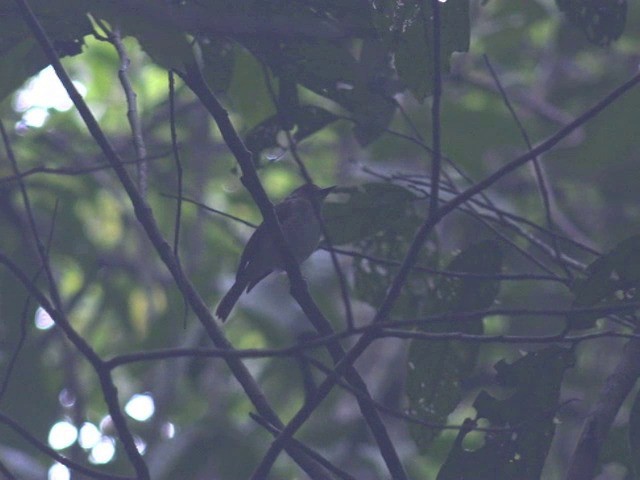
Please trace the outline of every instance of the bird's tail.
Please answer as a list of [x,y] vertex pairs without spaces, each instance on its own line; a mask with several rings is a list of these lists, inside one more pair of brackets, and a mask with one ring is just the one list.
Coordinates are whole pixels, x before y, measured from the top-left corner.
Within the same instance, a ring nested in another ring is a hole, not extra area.
[[227,318],[240,296],[243,292],[246,287],[246,282],[237,280],[230,289],[225,295],[220,302],[216,310],[216,316],[224,322]]

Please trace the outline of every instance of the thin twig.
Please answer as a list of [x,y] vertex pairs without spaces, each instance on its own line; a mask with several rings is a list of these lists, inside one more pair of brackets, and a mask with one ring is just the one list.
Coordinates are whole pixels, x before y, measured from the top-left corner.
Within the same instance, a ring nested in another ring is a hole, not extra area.
[[190,203],[194,205],[207,211],[235,221],[244,225],[250,227],[254,229],[259,226],[234,215],[228,213],[209,206],[188,197],[180,197],[176,195],[165,193],[160,193],[160,197],[161,196],[168,198],[179,199],[184,202]]
[[118,76],[125,94],[127,105],[127,116],[130,126],[132,134],[132,140],[136,155],[138,161],[136,163],[138,187],[143,197],[146,197],[148,178],[148,170],[147,153],[142,128],[142,123],[138,112],[137,103],[137,95],[127,74],[130,64],[126,49],[123,43],[119,27],[114,27],[111,31],[101,19],[97,19],[96,21],[107,35],[108,40],[116,49],[120,62],[118,72]]
[[[0,403],[7,390],[11,376],[17,362],[18,358],[26,340],[28,332],[28,315],[31,297],[28,294],[23,305],[20,323],[20,336],[8,363],[7,367],[0,389]],[[59,203],[56,199],[52,216],[51,224],[45,248],[48,256],[50,251],[57,215]],[[43,269],[41,266],[32,278],[32,283],[36,283]]]
[[[555,275],[523,274],[488,274],[450,271],[432,268],[420,265],[415,265],[411,268],[417,271],[451,277],[460,278],[472,278],[507,281],[551,281],[565,283],[563,279]],[[364,259],[376,264],[398,267],[402,264],[399,261],[391,260],[363,253],[336,247],[331,248],[337,254],[351,257]],[[182,197],[183,201],[195,205],[204,210],[233,220],[254,229],[258,226],[241,218],[220,210],[216,209],[196,200],[186,197]],[[161,196],[177,199],[178,197],[172,194],[160,193]],[[329,248],[320,247],[323,251]]]
[[[438,209],[442,151],[441,150],[441,133],[440,129],[441,117],[441,100],[442,94],[441,47],[440,0],[430,0],[430,6],[431,19],[429,19],[425,10],[425,2],[420,2],[419,5],[422,18],[425,37],[425,45],[431,45],[433,54],[433,62],[430,66],[432,70],[433,93],[432,98],[431,118],[432,124],[432,146],[433,150],[431,172],[431,188],[429,202],[429,211],[428,218],[435,218]],[[433,33],[432,38],[428,35],[431,30]]]
[[49,290],[56,308],[60,309],[62,306],[61,298],[50,266],[48,254],[39,234],[29,197],[24,182],[20,177],[20,173],[17,162],[6,131],[3,123],[0,119],[0,132],[4,143],[5,149],[14,173],[19,178],[18,182],[32,236],[33,236],[42,267],[45,272],[49,286]]
[[179,258],[178,254],[180,233],[182,208],[183,186],[183,171],[178,146],[175,119],[175,89],[174,72],[170,70],[168,74],[169,88],[169,102],[171,139],[172,149],[176,167],[177,175],[177,192],[176,213],[174,225],[174,244],[173,248],[175,257]]
[[[439,430],[460,430],[468,427],[464,425],[459,425],[435,423],[426,421],[414,415],[389,407],[376,401],[376,406],[380,412],[392,417],[430,429]],[[305,356],[309,363],[327,375],[331,374],[332,370],[321,362],[314,358]],[[493,433],[510,431],[514,428],[496,427],[475,427],[471,430],[480,432]],[[357,396],[363,394],[341,380],[337,384],[342,388],[349,391],[352,395]]]
[[[543,335],[503,335],[470,334],[459,332],[417,332],[413,330],[400,330],[395,324],[399,322],[358,327],[349,331],[344,331],[327,336],[314,338],[288,347],[228,350],[212,348],[170,348],[118,355],[104,362],[107,368],[112,369],[128,364],[178,358],[242,358],[251,359],[296,357],[313,349],[322,348],[336,340],[367,334],[371,334],[377,339],[388,337],[434,342],[448,342],[453,341],[471,343],[523,345],[524,344],[563,344],[574,345],[603,338],[640,339],[640,334],[628,333],[611,330],[567,336],[564,331],[557,334]],[[426,323],[474,321],[497,312],[464,312],[460,315],[444,315],[417,320],[400,322],[404,326],[409,328]],[[525,312],[509,311],[512,316],[533,315],[530,311]],[[565,311],[554,314],[558,316],[566,314]],[[505,310],[498,314],[505,314],[509,310]]]
[[[554,235],[550,230],[522,216],[504,210],[496,205],[485,195],[479,194],[484,200],[473,198],[466,202],[469,208],[468,212],[478,212],[481,217],[498,222],[509,228],[514,229],[528,241],[540,247],[540,240],[534,240],[530,234],[525,234],[520,224],[528,226],[550,237]],[[363,167],[364,172],[387,181],[400,181],[410,184],[414,189],[418,189],[420,185],[430,189],[430,182],[417,177],[397,174],[389,175],[380,173],[370,167]],[[591,255],[600,256],[600,252],[591,247],[555,231],[555,236]],[[570,266],[583,270],[587,267],[575,259],[563,254],[561,259]],[[452,199],[461,191],[452,185],[449,189],[441,186],[442,190],[452,195]],[[550,252],[551,259],[556,257],[552,247],[544,247],[545,253]],[[489,212],[494,216],[490,216],[486,213],[479,213],[482,209]],[[465,178],[471,186],[475,183],[469,178]],[[424,190],[420,189],[421,194],[429,195]],[[458,173],[463,174],[462,169]]]
[[[58,168],[43,166],[32,167],[32,168],[22,171],[19,175],[13,175],[2,177],[0,179],[0,184],[9,183],[35,175],[40,174],[67,176],[77,176],[92,173],[103,170],[111,169],[113,167],[108,163],[101,163],[90,166],[74,168],[63,167]],[[160,155],[148,156],[146,160],[150,161],[162,159],[166,157],[166,153]],[[123,165],[136,164],[139,160],[122,160]]]
[[[547,177],[539,158],[535,157],[532,162],[539,192],[541,197],[545,213],[548,228],[551,233],[551,241],[557,262],[563,269],[569,281],[573,281],[573,275],[571,271],[563,261],[560,252],[557,236],[555,232],[556,226],[551,209],[550,200],[550,192],[547,183]],[[528,149],[531,150],[532,146],[529,136],[511,102],[487,54],[483,55],[485,63],[493,78],[496,86],[520,133]]]
[[[173,253],[178,263],[180,263],[179,246],[182,210],[183,184],[183,172],[182,163],[180,157],[177,138],[175,110],[175,85],[174,72],[169,70],[168,74],[170,125],[171,142],[177,175],[177,194],[176,211],[174,225],[174,232]],[[186,329],[188,310],[188,304],[185,296],[183,294],[183,328]]]
[[[323,249],[329,252],[333,267],[337,277],[343,305],[344,305],[347,328],[354,328],[354,320],[351,301],[347,282],[333,247],[333,241],[324,221],[321,214],[321,207],[314,204],[314,212],[320,225],[326,248]],[[305,168],[297,149],[297,145],[295,140],[289,131],[285,131],[288,140],[289,150],[299,167],[307,183],[313,183],[311,178]]]

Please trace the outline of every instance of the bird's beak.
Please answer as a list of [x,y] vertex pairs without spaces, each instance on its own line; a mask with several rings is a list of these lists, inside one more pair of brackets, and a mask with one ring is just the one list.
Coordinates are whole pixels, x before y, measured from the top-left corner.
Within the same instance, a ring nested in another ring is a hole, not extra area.
[[321,194],[321,198],[326,198],[337,186],[336,187],[335,185],[330,187],[324,188],[320,190]]

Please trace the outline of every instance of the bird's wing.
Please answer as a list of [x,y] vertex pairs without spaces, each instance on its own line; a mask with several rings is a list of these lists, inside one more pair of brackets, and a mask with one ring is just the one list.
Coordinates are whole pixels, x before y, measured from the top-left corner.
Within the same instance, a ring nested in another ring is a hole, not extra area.
[[246,269],[250,261],[254,256],[260,244],[263,243],[268,233],[266,227],[263,223],[256,229],[249,239],[241,256],[236,277],[238,278]]
[[[268,229],[263,221],[258,227],[249,239],[241,256],[237,274],[237,279],[245,271],[260,245],[267,241],[267,237],[269,234]],[[283,202],[275,205],[275,211],[281,225],[287,222],[292,215],[295,207],[292,202]]]

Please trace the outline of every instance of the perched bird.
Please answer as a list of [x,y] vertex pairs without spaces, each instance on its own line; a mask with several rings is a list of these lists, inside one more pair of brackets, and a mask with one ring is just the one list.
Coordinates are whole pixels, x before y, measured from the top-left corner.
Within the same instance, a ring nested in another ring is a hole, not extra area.
[[[319,243],[321,235],[321,227],[314,209],[314,203],[319,208],[327,196],[336,187],[320,188],[313,184],[305,184],[292,192],[280,203],[275,206],[275,211],[285,237],[296,260],[300,263],[307,259],[316,249]],[[216,310],[217,317],[225,321],[240,296],[245,290],[248,292],[265,277],[275,270],[284,270],[284,264],[276,244],[267,226],[263,222],[255,231],[247,243],[241,256],[234,284],[221,300]]]

